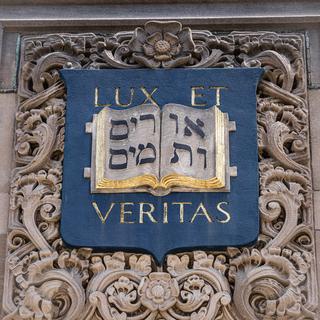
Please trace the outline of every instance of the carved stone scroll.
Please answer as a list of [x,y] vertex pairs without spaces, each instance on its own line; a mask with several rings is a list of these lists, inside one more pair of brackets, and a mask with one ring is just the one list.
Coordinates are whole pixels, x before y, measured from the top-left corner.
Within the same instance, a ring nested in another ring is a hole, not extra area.
[[[15,167],[12,178],[7,261],[4,301],[5,320],[31,319],[136,320],[148,319],[187,320],[223,319],[227,320],[290,319],[316,319],[317,296],[311,198],[311,178],[309,164],[306,82],[302,35],[269,33],[232,33],[227,36],[216,36],[207,31],[193,31],[177,22],[164,22],[150,21],[143,27],[130,32],[120,32],[111,37],[88,34],[72,35],[68,34],[25,37],[22,42],[22,57],[19,87],[19,104],[16,116]],[[257,108],[260,175],[260,213],[261,221],[259,241],[255,247],[242,249],[230,248],[223,253],[195,252],[169,256],[160,271],[148,255],[116,253],[112,255],[91,253],[91,249],[69,250],[62,245],[59,230],[64,138],[64,125],[66,90],[57,70],[64,68],[101,69],[164,68],[247,68],[263,66],[265,74],[258,87],[258,104]]]

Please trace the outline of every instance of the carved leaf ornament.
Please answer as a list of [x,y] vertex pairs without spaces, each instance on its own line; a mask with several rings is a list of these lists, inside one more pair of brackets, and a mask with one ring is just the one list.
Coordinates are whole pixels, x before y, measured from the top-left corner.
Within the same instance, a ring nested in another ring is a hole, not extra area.
[[[270,319],[297,320],[316,319],[317,296],[311,200],[311,178],[309,164],[306,83],[303,61],[303,45],[301,36],[270,33],[232,33],[227,36],[216,36],[207,31],[193,31],[177,22],[150,21],[146,25],[131,32],[120,32],[111,37],[99,36],[94,34],[34,36],[23,38],[22,70],[19,87],[19,103],[16,121],[15,168],[13,172],[9,226],[7,265],[4,301],[5,320],[28,319],[64,319],[151,320],[156,319],[177,320],[242,319],[247,320]],[[242,249],[230,248],[222,253],[197,252],[168,256],[160,273],[148,255],[116,253],[112,255],[92,253],[90,249],[69,250],[63,246],[59,231],[66,95],[66,90],[57,72],[63,68],[93,69],[116,68],[247,68],[263,66],[265,74],[258,87],[258,104],[257,108],[260,180],[260,213],[261,221],[259,241],[255,247]]]

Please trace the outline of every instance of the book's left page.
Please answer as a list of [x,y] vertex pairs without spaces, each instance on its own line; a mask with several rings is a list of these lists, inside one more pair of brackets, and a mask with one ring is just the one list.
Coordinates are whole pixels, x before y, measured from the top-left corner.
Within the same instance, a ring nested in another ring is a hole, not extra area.
[[96,117],[96,135],[95,147],[96,151],[95,164],[95,189],[113,189],[117,190],[147,186],[152,187],[158,183],[159,176],[160,142],[160,109],[156,106],[152,104],[145,104],[125,110],[115,110],[108,108],[104,108]]

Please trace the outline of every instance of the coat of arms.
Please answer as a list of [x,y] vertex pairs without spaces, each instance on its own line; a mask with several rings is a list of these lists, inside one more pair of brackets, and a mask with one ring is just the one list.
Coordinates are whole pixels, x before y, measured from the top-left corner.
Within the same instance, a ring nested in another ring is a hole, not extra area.
[[[61,230],[63,239],[68,246],[87,246],[106,251],[116,250],[150,252],[158,263],[163,260],[168,252],[199,248],[210,250],[221,249],[228,245],[240,246],[255,242],[258,234],[258,178],[257,155],[256,101],[255,92],[257,83],[262,73],[261,69],[248,69],[160,70],[64,70],[60,73],[65,80],[68,91],[66,118],[66,139]],[[248,222],[253,228],[247,233]]]

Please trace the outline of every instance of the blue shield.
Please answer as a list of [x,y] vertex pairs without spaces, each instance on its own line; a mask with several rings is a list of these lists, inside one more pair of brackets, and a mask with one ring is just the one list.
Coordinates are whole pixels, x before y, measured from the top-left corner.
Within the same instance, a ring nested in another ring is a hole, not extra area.
[[[259,216],[258,199],[259,195],[256,104],[256,89],[264,69],[255,68],[241,69],[197,69],[84,70],[61,70],[60,74],[67,87],[65,154],[64,158],[61,225],[61,235],[65,245],[72,248],[91,247],[96,252],[107,252],[120,251],[151,254],[158,265],[162,264],[167,254],[195,250],[222,251],[228,246],[242,247],[254,245],[259,233]],[[229,117],[224,123],[228,128],[222,140],[212,140],[215,151],[221,141],[226,151],[226,183],[213,191],[200,171],[212,160],[217,172],[219,152],[207,154],[206,143],[192,146],[181,140],[173,141],[172,136],[164,134],[167,124],[175,127],[187,141],[191,136],[204,141],[204,135],[210,140],[211,131],[217,130],[217,118],[211,122],[211,127],[207,125],[213,107]],[[193,176],[200,176],[201,187],[192,184],[187,170],[180,169],[182,174],[170,176],[169,182],[170,188],[165,186],[165,179],[160,174],[187,154],[188,167],[193,168]],[[130,133],[141,125],[151,124],[155,130],[149,134],[141,130],[130,147]],[[110,172],[110,178],[99,173],[101,162]],[[152,177],[155,166],[160,167],[157,179]],[[195,167],[196,156],[202,161],[200,167]],[[170,151],[166,143],[174,148],[173,154],[165,154]],[[169,165],[161,164],[166,155]],[[237,167],[237,174],[231,172],[232,167]],[[148,176],[152,182],[141,176]]]

